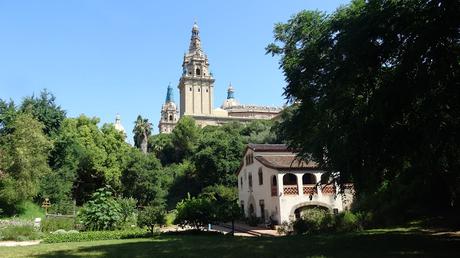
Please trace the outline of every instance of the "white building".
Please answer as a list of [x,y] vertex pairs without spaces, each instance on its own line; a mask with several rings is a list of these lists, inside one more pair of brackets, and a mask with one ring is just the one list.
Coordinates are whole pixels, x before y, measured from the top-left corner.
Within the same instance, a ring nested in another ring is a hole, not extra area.
[[349,207],[352,199],[352,186],[348,184],[342,194],[339,186],[332,183],[325,182],[325,176],[321,181],[324,171],[319,170],[316,163],[308,163],[298,160],[295,153],[291,152],[285,144],[249,144],[245,151],[243,161],[237,173],[238,181],[239,202],[246,217],[255,216],[267,222],[271,218],[279,223],[296,219],[300,217],[304,209],[317,206],[325,208],[332,212],[340,212]]

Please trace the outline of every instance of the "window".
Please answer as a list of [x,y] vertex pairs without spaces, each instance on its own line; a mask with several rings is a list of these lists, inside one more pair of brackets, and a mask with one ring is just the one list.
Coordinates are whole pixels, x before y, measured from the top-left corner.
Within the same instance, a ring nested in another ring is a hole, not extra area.
[[206,92],[208,92],[208,89],[206,89]]
[[243,177],[240,177],[240,183],[242,189],[243,186]]
[[198,88],[198,92],[200,92],[200,88]]
[[201,71],[198,67],[196,70],[196,75],[201,75]]
[[265,220],[265,211],[264,200],[259,200],[260,211],[262,220]]
[[258,173],[258,175],[259,185],[263,185],[263,178],[262,167],[260,167]]
[[192,88],[190,86],[189,91],[192,91]]
[[244,202],[245,201],[241,200],[240,205],[243,215],[244,213]]
[[173,116],[171,114],[169,117],[169,121],[173,121]]
[[249,188],[252,189],[252,174],[250,173],[248,177],[249,183]]

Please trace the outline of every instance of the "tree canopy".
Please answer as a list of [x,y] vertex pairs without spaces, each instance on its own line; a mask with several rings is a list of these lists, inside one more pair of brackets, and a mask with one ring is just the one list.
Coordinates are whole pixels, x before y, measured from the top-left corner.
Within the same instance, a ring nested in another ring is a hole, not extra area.
[[287,82],[284,94],[293,105],[291,114],[280,126],[289,144],[300,151],[304,158],[313,159],[328,171],[340,171],[342,181],[353,180],[360,196],[386,194],[392,209],[417,205],[421,207],[459,207],[460,181],[460,137],[460,93],[458,79],[460,63],[460,21],[457,17],[460,7],[460,3],[456,1],[394,0],[357,0],[329,15],[316,11],[303,11],[294,16],[286,23],[276,24],[274,32],[276,42],[267,46],[267,52],[281,57],[280,64]]

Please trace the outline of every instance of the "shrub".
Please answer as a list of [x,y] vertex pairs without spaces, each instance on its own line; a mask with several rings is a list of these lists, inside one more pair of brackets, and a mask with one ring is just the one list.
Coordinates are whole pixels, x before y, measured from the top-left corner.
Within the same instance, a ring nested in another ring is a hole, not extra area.
[[44,232],[50,232],[55,231],[60,229],[67,230],[71,230],[75,228],[74,218],[62,217],[55,217],[57,218],[51,217],[49,217],[41,221],[41,231]]
[[83,206],[79,214],[86,229],[93,230],[114,230],[119,222],[120,222],[122,217],[120,204],[112,197],[112,192],[107,189],[109,188],[101,188],[96,191],[93,195],[90,201]]
[[6,240],[23,241],[39,239],[42,237],[42,234],[31,225],[12,225],[0,229],[0,240]]
[[133,198],[129,197],[131,198],[118,198],[117,201],[120,206],[121,210],[121,216],[119,228],[129,228],[133,225],[137,225],[137,212],[136,208],[137,200]]
[[153,235],[155,226],[162,226],[166,224],[166,211],[164,206],[162,205],[158,205],[156,206],[147,206],[144,210],[139,213],[138,223],[139,227],[148,227],[152,235]]
[[349,232],[362,230],[362,226],[358,216],[352,213],[352,212],[347,211],[337,215],[335,218],[335,230],[339,232]]
[[254,216],[249,216],[246,220],[248,225],[251,226],[257,226],[261,221],[258,217]]
[[183,227],[188,225],[196,229],[200,229],[215,221],[215,213],[213,210],[211,199],[205,196],[193,197],[189,197],[179,202],[176,207],[177,212],[175,220],[175,223]]
[[42,208],[38,205],[30,201],[25,201],[18,204],[17,209],[19,213],[19,218],[28,220],[32,220],[38,217],[43,218],[45,217],[45,212],[43,208]]
[[149,233],[144,230],[125,230],[121,231],[93,231],[74,233],[76,232],[71,232],[54,234],[50,234],[45,237],[43,242],[46,243],[76,242],[88,241],[105,240],[125,239],[140,238],[148,237]]

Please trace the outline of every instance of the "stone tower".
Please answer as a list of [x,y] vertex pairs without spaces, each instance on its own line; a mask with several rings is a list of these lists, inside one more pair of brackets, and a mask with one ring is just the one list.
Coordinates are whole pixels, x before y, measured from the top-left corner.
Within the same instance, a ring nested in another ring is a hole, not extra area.
[[213,100],[214,80],[209,70],[208,58],[201,48],[201,44],[198,24],[193,24],[191,40],[188,52],[184,56],[182,67],[183,67],[183,72],[178,86],[180,93],[180,115],[201,116],[208,116],[212,115],[213,105]]
[[159,128],[159,132],[162,133],[168,133],[172,132],[172,131],[176,125],[179,118],[179,113],[173,98],[173,88],[169,85],[168,85],[166,98],[165,102],[162,106],[160,121],[158,126]]
[[117,113],[115,120],[114,126],[116,130],[123,133],[123,134],[127,134],[125,132],[125,130],[122,124],[121,123],[121,118],[119,114]]

